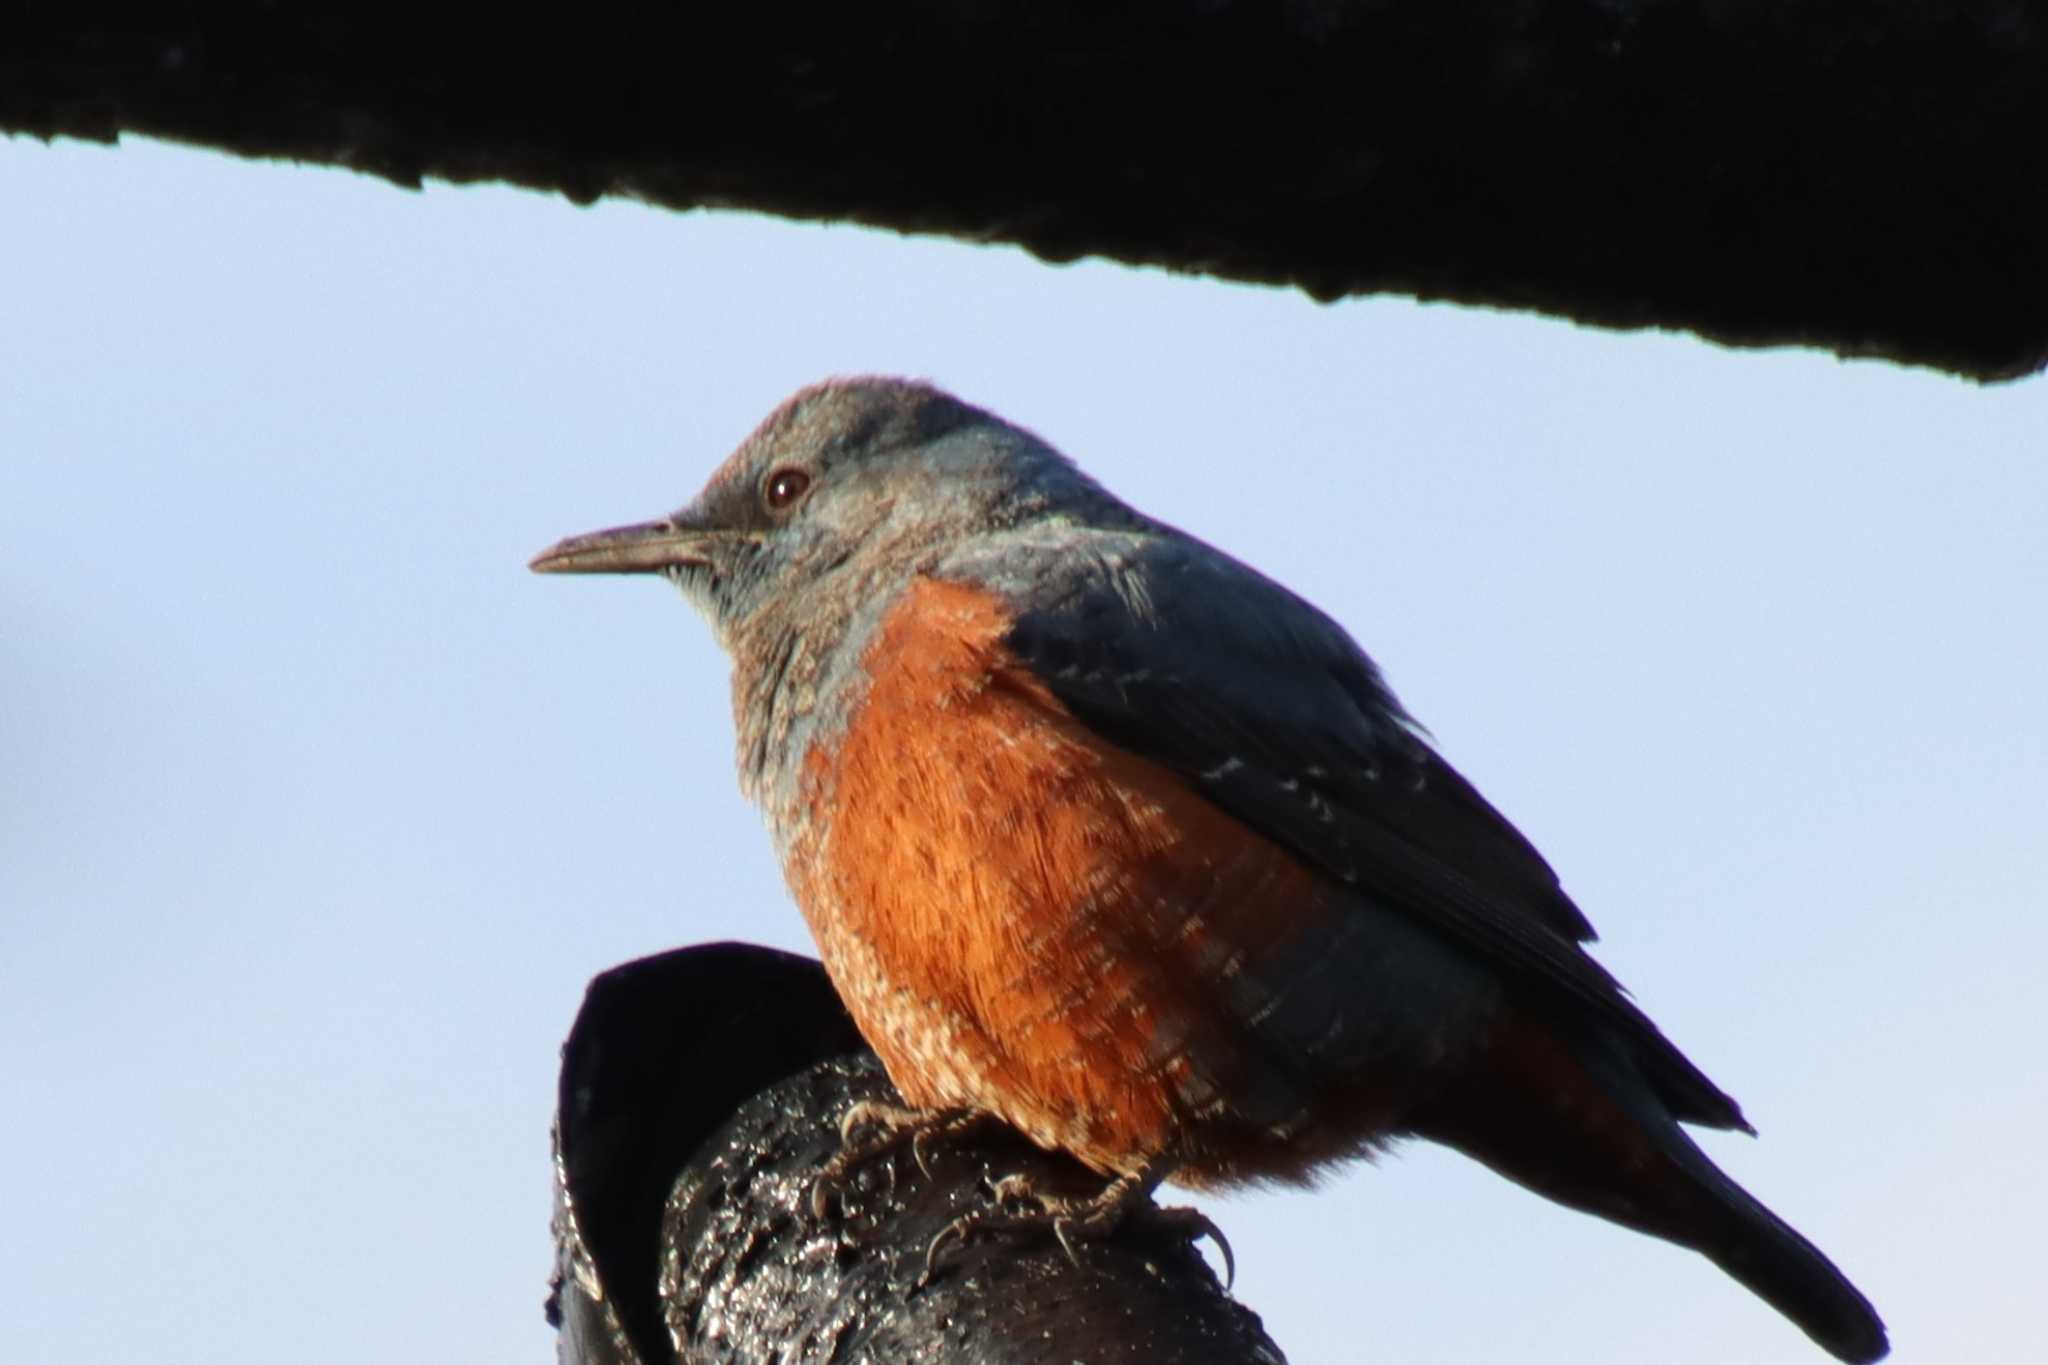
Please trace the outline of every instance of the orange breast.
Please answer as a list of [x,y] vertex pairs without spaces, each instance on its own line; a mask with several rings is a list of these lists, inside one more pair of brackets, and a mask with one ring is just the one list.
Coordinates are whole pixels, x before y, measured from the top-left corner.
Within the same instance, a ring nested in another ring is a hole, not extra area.
[[803,793],[814,817],[790,853],[790,879],[841,993],[908,1103],[990,1109],[1044,1145],[1064,1148],[1101,1171],[1127,1171],[1174,1147],[1191,1124],[1226,1106],[1218,1092],[1242,1031],[1223,1002],[1234,974],[1322,898],[1316,876],[1207,801],[1163,768],[1109,745],[1078,722],[1002,645],[1010,622],[998,597],[970,586],[918,579],[883,623],[865,659],[871,687],[840,739],[807,755]]

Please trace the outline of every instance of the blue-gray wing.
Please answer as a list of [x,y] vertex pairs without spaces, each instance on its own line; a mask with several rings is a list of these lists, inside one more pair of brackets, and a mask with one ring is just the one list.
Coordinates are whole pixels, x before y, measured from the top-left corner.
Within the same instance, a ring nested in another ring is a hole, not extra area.
[[1582,946],[1594,932],[1536,849],[1429,745],[1384,683],[1376,667],[1338,625],[1292,593],[1210,547],[1169,530],[1064,534],[1058,548],[1020,543],[969,569],[1017,608],[1009,647],[1077,718],[1120,747],[1170,769],[1223,809],[1318,870],[1466,945],[1476,955],[1622,1031],[1677,1117],[1714,1126],[1745,1127],[1737,1106],[1676,1050]]

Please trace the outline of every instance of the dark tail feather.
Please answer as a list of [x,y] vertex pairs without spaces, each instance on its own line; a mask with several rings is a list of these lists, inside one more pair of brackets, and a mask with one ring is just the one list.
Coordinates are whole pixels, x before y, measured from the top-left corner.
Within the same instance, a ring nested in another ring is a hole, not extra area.
[[1414,1117],[1410,1131],[1464,1152],[1525,1187],[1561,1203],[1698,1251],[1793,1322],[1838,1359],[1860,1365],[1881,1359],[1890,1351],[1885,1329],[1871,1304],[1821,1252],[1719,1170],[1689,1139],[1633,1065],[1616,1047],[1598,1039],[1571,1047],[1540,1022],[1526,1018],[1500,1030],[1488,1058]]
[[1674,1238],[1703,1252],[1727,1273],[1806,1331],[1817,1343],[1842,1360],[1860,1365],[1882,1359],[1890,1350],[1884,1325],[1871,1304],[1824,1254],[1714,1166],[1675,1126],[1669,1136],[1690,1152],[1678,1160],[1717,1207],[1726,1226],[1708,1242]]

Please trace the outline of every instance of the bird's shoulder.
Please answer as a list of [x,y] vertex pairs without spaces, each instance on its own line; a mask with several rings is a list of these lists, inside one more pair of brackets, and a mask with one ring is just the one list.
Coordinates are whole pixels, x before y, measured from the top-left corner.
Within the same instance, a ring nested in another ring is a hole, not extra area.
[[1171,527],[1146,522],[1108,527],[1054,522],[1030,525],[961,546],[932,570],[940,581],[966,585],[1000,605],[1007,649],[1083,718],[1131,741],[1149,757],[1256,760],[1276,767],[1343,768],[1370,780],[1414,778],[1435,754],[1386,684],[1376,664],[1332,618],[1290,590],[1222,551]]

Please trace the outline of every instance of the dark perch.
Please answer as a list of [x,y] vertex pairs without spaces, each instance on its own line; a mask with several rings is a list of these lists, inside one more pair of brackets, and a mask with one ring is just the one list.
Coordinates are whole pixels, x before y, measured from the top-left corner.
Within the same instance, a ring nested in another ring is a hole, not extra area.
[[845,1214],[819,1222],[808,1211],[811,1180],[837,1148],[836,1117],[856,1099],[896,1099],[814,961],[744,944],[715,944],[663,954],[615,968],[594,980],[564,1050],[557,1132],[557,1281],[549,1306],[564,1365],[660,1365],[664,1362],[834,1361],[836,1365],[1162,1362],[1166,1365],[1283,1365],[1254,1315],[1229,1299],[1196,1249],[1138,1227],[1084,1248],[1077,1266],[1048,1238],[981,1237],[949,1252],[933,1282],[911,1294],[931,1239],[963,1211],[987,1205],[986,1176],[1020,1170],[1053,1184],[1086,1176],[1068,1161],[1001,1135],[938,1145],[927,1177],[906,1157],[865,1169],[845,1191]]
[[1932,366],[1987,380],[2030,373],[2048,360],[2048,20],[2026,0],[1872,0],[1787,6],[1778,0],[1550,0],[1453,7],[1400,0],[1157,0],[1132,6],[920,2],[890,7],[723,0],[650,7],[600,3],[521,10],[472,3],[0,0],[0,129],[111,140],[126,131],[354,168],[400,182],[502,180],[589,200],[623,193],[675,208],[716,205],[1021,244],[1054,261],[1092,255],[1301,288],[1320,298],[1383,292],[1548,312],[1604,326],[1682,328],[1733,345],[1799,344]]

